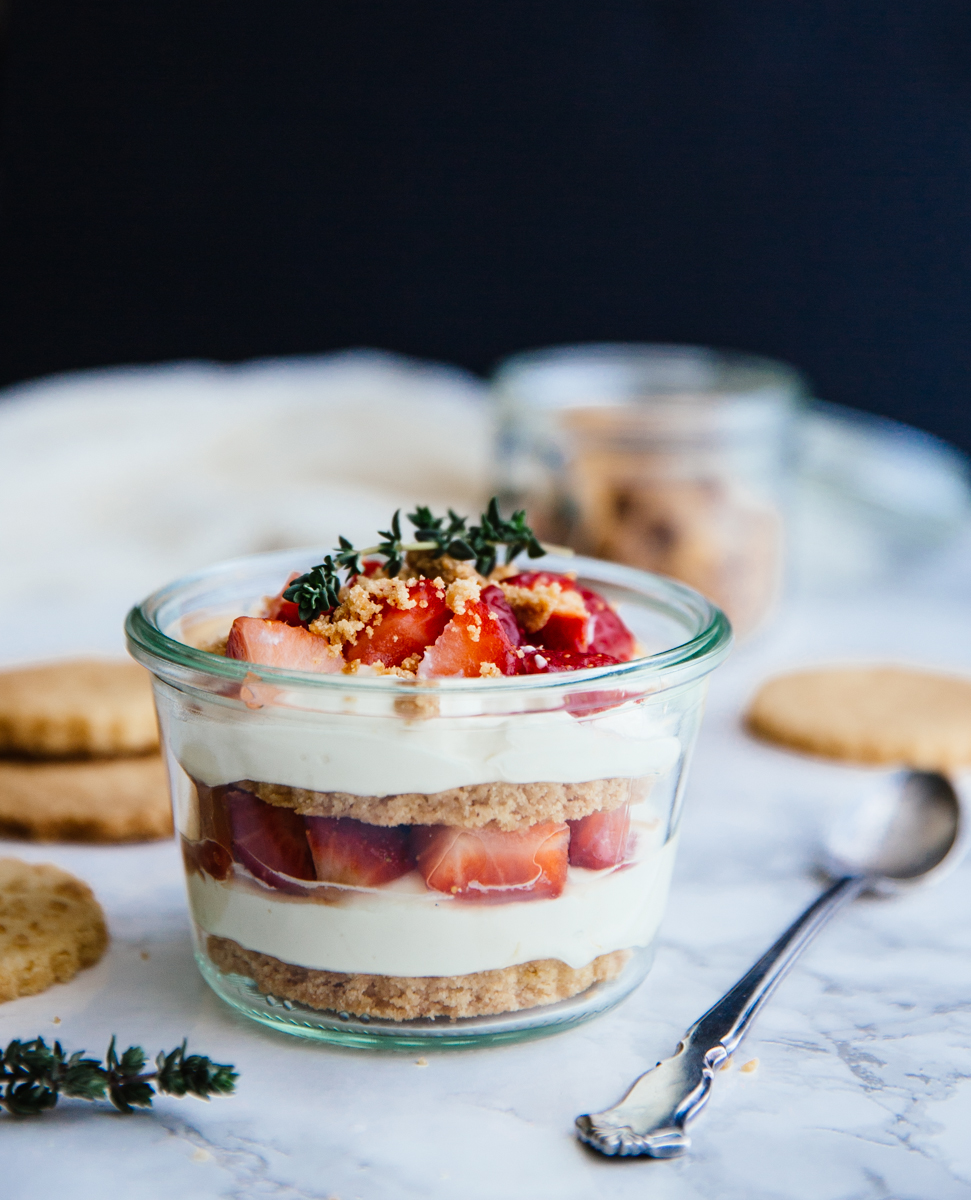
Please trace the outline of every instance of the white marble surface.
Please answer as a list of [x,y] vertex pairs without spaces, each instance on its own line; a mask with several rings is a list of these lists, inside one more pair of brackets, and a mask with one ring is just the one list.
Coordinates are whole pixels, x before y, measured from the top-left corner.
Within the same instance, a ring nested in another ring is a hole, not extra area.
[[[582,1148],[571,1135],[574,1115],[613,1103],[636,1071],[672,1050],[682,1029],[739,975],[815,892],[811,866],[817,828],[866,784],[869,775],[758,746],[739,731],[738,712],[756,680],[783,665],[834,658],[893,657],[971,670],[970,583],[954,568],[925,587],[881,599],[793,605],[758,643],[742,648],[716,678],[692,776],[680,857],[655,968],[645,984],[617,1010],[578,1030],[519,1046],[416,1057],[316,1047],[249,1025],[207,992],[191,959],[180,867],[172,846],[90,849],[4,845],[2,851],[56,861],[94,883],[106,907],[114,940],[105,961],[70,984],[0,1008],[0,1037],[56,1035],[69,1047],[101,1048],[111,1033],[166,1049],[187,1033],[193,1046],[239,1066],[239,1094],[210,1104],[161,1098],[152,1112],[123,1117],[72,1101],[37,1120],[4,1121],[4,1197],[31,1197],[40,1178],[47,1196],[102,1197],[107,1185],[130,1200],[146,1197],[421,1198],[470,1200],[623,1197],[843,1200],[965,1197],[971,1189],[971,863],[934,888],[894,901],[859,901],[830,927],[779,989],[696,1125],[692,1156],[672,1162],[603,1160]],[[755,1057],[760,1065],[747,1075],[737,1067]]]
[[[1,1116],[3,1199],[205,1197],[366,1200],[580,1200],[650,1196],[663,1200],[949,1200],[971,1191],[971,863],[933,889],[892,901],[859,901],[835,921],[776,993],[694,1128],[691,1157],[670,1162],[605,1160],[582,1148],[571,1133],[574,1115],[613,1103],[637,1072],[672,1051],[683,1029],[735,980],[811,897],[818,886],[811,872],[818,828],[867,784],[868,774],[768,749],[741,733],[738,714],[758,680],[789,665],[839,659],[893,659],[971,672],[971,538],[872,591],[793,601],[761,639],[741,648],[715,678],[690,785],[680,856],[656,964],[646,983],[613,1013],[574,1031],[520,1046],[419,1056],[343,1051],[308,1044],[249,1025],[209,994],[192,963],[180,865],[171,845],[101,849],[0,843],[0,852],[59,863],[93,883],[107,910],[113,941],[103,962],[64,987],[0,1006],[0,1040],[42,1035],[101,1052],[113,1032],[154,1052],[188,1035],[191,1046],[239,1067],[238,1094],[209,1104],[161,1098],[153,1110],[125,1117],[75,1101],[32,1121]],[[88,488],[89,526],[74,515],[61,530],[44,481],[44,507],[22,489],[42,490],[34,470],[0,495],[5,515],[27,497],[4,557],[18,569],[0,588],[0,661],[10,662],[86,649],[118,649],[121,609],[176,559],[184,570],[209,548],[196,539],[178,543],[179,513],[165,535],[165,509],[147,526],[158,544],[119,540],[119,520],[136,529],[137,511],[119,514],[101,477],[107,460],[94,455],[70,480],[71,493]],[[25,599],[36,563],[50,570],[63,544],[77,585],[77,603],[66,612],[46,586]],[[231,550],[255,549],[242,523]],[[22,407],[9,410],[14,429],[27,419]],[[740,1064],[758,1058],[757,1070],[741,1074]]]

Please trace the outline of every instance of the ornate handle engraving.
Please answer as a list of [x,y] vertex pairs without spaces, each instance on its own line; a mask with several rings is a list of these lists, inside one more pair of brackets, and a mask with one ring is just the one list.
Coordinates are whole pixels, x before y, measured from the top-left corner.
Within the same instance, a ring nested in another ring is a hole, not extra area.
[[730,1059],[758,1012],[812,938],[838,909],[859,894],[867,882],[866,876],[857,875],[840,878],[805,911],[727,994],[688,1029],[673,1055],[639,1077],[619,1104],[598,1114],[584,1114],[575,1120],[579,1138],[605,1155],[643,1155],[668,1159],[683,1154],[691,1144],[685,1128],[706,1103],[715,1071]]

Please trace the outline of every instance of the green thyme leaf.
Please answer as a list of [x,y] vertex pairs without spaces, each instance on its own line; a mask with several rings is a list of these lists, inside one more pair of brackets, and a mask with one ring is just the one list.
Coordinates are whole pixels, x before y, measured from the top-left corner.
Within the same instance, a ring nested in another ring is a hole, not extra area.
[[130,1113],[135,1107],[150,1107],[156,1090],[178,1096],[190,1094],[206,1100],[213,1095],[232,1094],[238,1077],[232,1065],[215,1063],[202,1055],[186,1055],[186,1042],[168,1054],[159,1053],[153,1071],[145,1071],[146,1055],[141,1047],[131,1046],[119,1058],[115,1038],[111,1038],[104,1064],[79,1050],[66,1059],[59,1041],[49,1048],[41,1037],[30,1042],[12,1041],[0,1055],[0,1107],[17,1116],[37,1115],[55,1106],[61,1095],[87,1100],[107,1099],[121,1112]]
[[347,539],[342,536],[339,539],[339,548],[335,551],[334,560],[339,567],[347,569],[350,575],[356,575],[361,573],[360,554]]
[[361,574],[363,557],[380,553],[385,559],[384,567],[389,576],[398,575],[408,551],[431,551],[439,556],[447,554],[461,561],[474,561],[480,574],[488,576],[496,565],[499,547],[505,547],[506,564],[524,551],[532,558],[547,553],[527,523],[524,510],[517,510],[508,521],[502,518],[497,499],[493,496],[478,525],[468,526],[467,520],[449,508],[446,516],[436,516],[429,506],[420,505],[406,517],[414,528],[415,540],[405,541],[402,533],[400,508],[394,513],[389,529],[377,532],[382,541],[364,549],[357,549],[342,535],[334,553],[292,582],[283,593],[283,598],[297,604],[299,620],[306,623],[339,606],[341,585],[340,570],[346,570],[348,577]]
[[[329,612],[340,604],[339,596],[341,581],[332,557],[328,554],[323,562],[295,580],[283,593],[284,599],[297,603],[299,619],[303,622],[308,622],[325,612]],[[345,554],[353,550],[349,542]],[[342,546],[346,540],[341,538]]]

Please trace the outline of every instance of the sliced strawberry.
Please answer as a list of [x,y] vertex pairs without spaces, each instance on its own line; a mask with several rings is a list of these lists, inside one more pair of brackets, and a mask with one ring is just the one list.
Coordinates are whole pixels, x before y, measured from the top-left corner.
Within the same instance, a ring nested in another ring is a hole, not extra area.
[[198,797],[199,841],[212,840],[221,845],[228,851],[233,841],[225,801],[225,795],[228,789],[222,786],[211,787],[191,777]]
[[300,894],[306,891],[295,881],[315,879],[314,865],[307,839],[304,818],[291,809],[267,804],[251,793],[233,788],[226,793],[225,798],[232,834],[232,856],[259,879],[270,886],[286,892]]
[[514,647],[519,647],[523,640],[521,631],[516,621],[515,615],[501,589],[494,584],[481,589],[480,600],[489,608],[499,623],[510,643]]
[[518,674],[538,674],[564,672],[617,664],[619,660],[607,654],[588,652],[574,652],[562,650],[551,650],[544,647],[523,647],[523,656],[519,661]]
[[623,862],[627,856],[630,836],[630,814],[629,805],[625,804],[609,812],[596,812],[578,820],[569,821],[570,833],[569,859],[570,865],[599,871]]
[[401,609],[383,601],[380,619],[357,634],[357,645],[347,644],[344,649],[347,658],[367,664],[379,662],[388,667],[400,666],[404,660],[415,654],[421,655],[427,646],[431,645],[445,629],[452,615],[446,604],[444,589],[436,588],[432,581],[422,578],[409,588],[409,598],[416,601],[414,608]]
[[567,576],[546,572],[523,572],[504,581],[515,586],[530,588],[558,583],[563,590],[575,592],[582,596],[588,616],[583,617],[578,614],[553,612],[543,627],[531,635],[531,641],[554,650],[569,651],[573,653],[597,653],[609,655],[618,661],[628,661],[635,655],[635,639],[608,602],[595,591],[581,586]]
[[271,598],[266,602],[265,609],[263,616],[268,619],[278,620],[294,626],[302,625],[297,604],[284,598],[284,593],[293,581],[299,577],[299,572],[292,572],[278,595]]
[[592,621],[589,615],[584,616],[555,612],[550,615],[545,625],[530,636],[539,644],[552,650],[582,654],[589,651],[592,631]]
[[417,866],[429,888],[468,900],[501,901],[553,898],[560,895],[566,882],[568,859],[569,832],[567,824],[547,822],[514,832],[441,826],[416,826],[411,829],[411,844]]
[[249,617],[239,617],[233,623],[227,643],[226,652],[227,657],[264,665],[292,670],[319,673],[335,673],[342,669],[344,661],[339,651],[326,640],[301,627],[295,627],[283,621]]
[[319,881],[371,888],[392,881],[414,869],[409,849],[409,826],[379,827],[349,818],[310,817],[305,817],[307,838]]
[[485,664],[493,664],[503,676],[516,674],[518,660],[515,653],[516,648],[505,628],[504,619],[492,604],[481,600],[467,601],[464,614],[454,614],[442,633],[426,651],[416,673],[421,678],[462,676],[474,678],[481,677]]
[[626,662],[635,656],[636,644],[634,636],[616,612],[604,598],[592,590],[578,586],[577,589],[583,597],[587,608],[591,615],[588,651],[610,655],[620,661]]
[[183,859],[187,873],[204,872],[217,880],[222,881],[229,877],[232,867],[232,858],[230,852],[218,842],[211,840],[192,842],[183,836],[181,840]]

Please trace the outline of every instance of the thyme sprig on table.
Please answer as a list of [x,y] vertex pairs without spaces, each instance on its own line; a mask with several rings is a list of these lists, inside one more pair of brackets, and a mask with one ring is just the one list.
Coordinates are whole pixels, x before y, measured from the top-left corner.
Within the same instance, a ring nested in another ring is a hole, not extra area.
[[119,1112],[130,1113],[136,1107],[150,1107],[156,1092],[178,1096],[193,1095],[201,1099],[233,1093],[238,1075],[231,1065],[214,1063],[208,1057],[186,1054],[186,1042],[169,1053],[160,1052],[155,1060],[155,1069],[146,1071],[146,1054],[140,1046],[131,1046],[118,1057],[114,1035],[107,1050],[105,1064],[81,1050],[67,1056],[57,1040],[50,1048],[40,1036],[32,1041],[11,1041],[0,1056],[0,1107],[17,1116],[37,1115],[55,1106],[61,1096],[90,1100],[107,1099]]
[[525,510],[517,510],[508,521],[502,518],[497,498],[493,496],[478,525],[468,525],[468,520],[448,508],[446,517],[436,517],[428,506],[419,506],[406,516],[414,529],[415,539],[407,542],[402,534],[400,509],[396,511],[387,530],[379,531],[382,541],[365,549],[357,549],[341,535],[338,548],[321,563],[294,581],[283,593],[285,599],[297,604],[300,621],[309,621],[338,606],[341,583],[339,570],[344,568],[351,576],[362,572],[362,558],[374,554],[384,555],[384,568],[391,577],[400,571],[406,554],[411,551],[427,551],[465,561],[475,560],[477,572],[487,577],[496,566],[499,547],[504,546],[506,564],[525,551],[530,558],[540,557],[554,547],[543,547],[526,521]]

